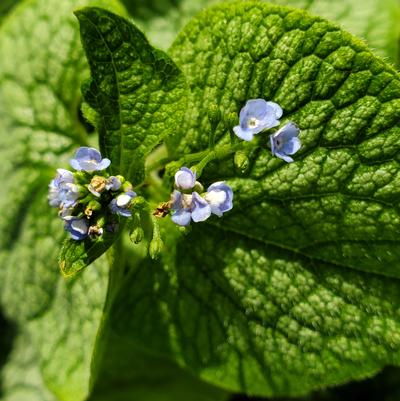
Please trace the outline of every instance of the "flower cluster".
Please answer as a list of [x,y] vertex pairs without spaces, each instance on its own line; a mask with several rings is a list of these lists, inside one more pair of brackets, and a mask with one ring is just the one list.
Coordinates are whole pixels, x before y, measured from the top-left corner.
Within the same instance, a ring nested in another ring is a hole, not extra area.
[[104,231],[113,232],[118,228],[118,216],[130,217],[132,213],[129,209],[136,194],[132,190],[132,185],[121,176],[111,176],[104,171],[111,163],[109,159],[103,158],[97,149],[86,147],[82,147],[77,150],[74,158],[70,160],[70,165],[76,172],[58,168],[56,177],[49,184],[48,200],[50,205],[59,209],[59,216],[64,222],[64,227],[73,240],[82,240],[88,237],[94,238],[102,235]]
[[[265,130],[278,126],[280,123],[279,119],[283,116],[282,108],[277,104],[273,102],[268,102],[263,99],[252,99],[247,101],[245,106],[241,110],[239,116],[239,125],[233,128],[234,133],[240,138],[246,141],[251,141],[255,135]],[[270,136],[271,150],[273,155],[287,162],[294,162],[290,156],[296,153],[301,148],[301,143],[298,137],[300,130],[293,122],[289,122],[275,133]]]
[[206,192],[202,194],[203,190],[202,185],[196,179],[196,174],[186,167],[182,167],[175,175],[175,189],[171,197],[172,221],[178,225],[183,226],[189,225],[191,221],[198,222],[204,221],[214,214],[220,217],[226,212],[232,209],[233,193],[231,188],[224,182],[217,182],[209,186]]

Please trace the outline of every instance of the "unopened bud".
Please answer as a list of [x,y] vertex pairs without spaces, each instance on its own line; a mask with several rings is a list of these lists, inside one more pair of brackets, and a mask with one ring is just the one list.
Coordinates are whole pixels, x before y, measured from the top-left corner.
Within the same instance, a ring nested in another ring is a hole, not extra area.
[[154,215],[151,215],[151,219],[153,226],[153,237],[149,245],[149,256],[153,259],[157,259],[164,245],[164,244],[161,238],[160,228],[157,219]]
[[227,114],[224,120],[225,122],[226,127],[230,132],[233,128],[233,127],[238,125],[239,119],[237,114],[235,113],[231,113]]
[[151,241],[149,247],[149,253],[150,257],[154,260],[158,258],[161,252],[164,245],[163,242],[160,237],[154,237]]
[[240,150],[236,152],[234,156],[234,164],[237,169],[242,173],[246,172],[248,170],[250,163],[249,159],[245,151]]
[[117,175],[116,177],[121,183],[121,184],[125,183],[126,180],[125,179],[122,175]]
[[131,241],[136,244],[138,244],[143,240],[144,236],[144,231],[141,226],[136,226],[131,232],[129,236]]
[[211,104],[208,109],[208,118],[213,129],[216,127],[221,119],[221,113],[219,108],[218,105],[214,104]]
[[[132,185],[129,181],[125,181],[122,185],[121,187],[123,192],[127,192],[132,191]],[[117,176],[118,178],[121,176]]]

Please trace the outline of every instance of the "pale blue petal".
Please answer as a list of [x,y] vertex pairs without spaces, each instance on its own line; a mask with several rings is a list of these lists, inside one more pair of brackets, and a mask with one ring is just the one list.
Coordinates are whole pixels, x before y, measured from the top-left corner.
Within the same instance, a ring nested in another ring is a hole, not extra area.
[[111,163],[111,161],[107,158],[103,158],[105,159],[102,159],[100,163],[98,163],[96,170],[101,171],[99,170],[103,170],[109,167]]
[[172,221],[176,224],[180,225],[181,226],[186,226],[190,224],[191,216],[191,212],[187,210],[183,209],[179,210],[177,210],[171,217]]
[[252,131],[253,130],[243,130],[240,125],[234,127],[233,130],[236,136],[246,141],[250,141],[253,139],[254,135]]
[[189,168],[185,167],[182,167],[175,175],[175,186],[180,189],[185,190],[193,188],[196,182],[196,174],[192,172]]
[[290,163],[294,161],[291,157],[286,155],[286,154],[280,152],[276,152],[275,155],[277,157],[289,163]]
[[82,169],[79,163],[76,159],[70,159],[70,163],[71,167],[78,171],[81,171]]
[[265,103],[273,109],[275,114],[275,118],[277,119],[281,118],[283,114],[283,110],[282,109],[277,103],[270,101]]
[[301,147],[301,142],[299,138],[295,137],[293,138],[291,138],[288,143],[286,143],[282,150],[285,153],[289,155],[295,154]]
[[256,118],[256,119],[260,120],[264,119],[268,111],[268,109],[267,102],[263,99],[252,99],[247,101],[245,106],[244,107],[241,111],[240,116],[240,120],[244,119],[248,119],[252,117]]
[[205,199],[200,196],[197,192],[192,192],[192,196],[191,217],[194,222],[199,222],[204,221],[210,217],[211,213],[211,208],[210,206]]

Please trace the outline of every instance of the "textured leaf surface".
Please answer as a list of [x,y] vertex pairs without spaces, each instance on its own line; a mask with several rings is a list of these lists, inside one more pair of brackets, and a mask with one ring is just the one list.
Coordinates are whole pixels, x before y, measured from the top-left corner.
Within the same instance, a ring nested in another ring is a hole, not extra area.
[[399,282],[370,273],[362,273],[349,269],[340,271],[334,266],[299,257],[281,249],[212,227],[194,227],[190,239],[185,238],[177,244],[177,253],[164,261],[164,269],[161,265],[143,266],[128,277],[110,315],[110,325],[119,335],[128,332],[140,343],[150,349],[168,353],[201,377],[232,390],[271,396],[298,395],[305,394],[311,390],[372,375],[387,363],[400,364]]
[[[247,3],[236,8],[218,8],[205,13],[184,31],[173,47],[172,53],[189,79],[192,89],[185,137],[181,142],[181,153],[207,147],[209,123],[205,117],[210,103],[218,103],[224,113],[238,112],[247,99],[260,97],[278,102],[284,108],[284,119],[293,121],[300,125],[303,145],[296,158],[296,163],[288,164],[272,156],[267,146],[259,151],[247,176],[231,177],[236,195],[236,208],[224,221],[224,228],[312,258],[364,271],[372,271],[395,277],[400,277],[398,241],[400,218],[397,204],[400,197],[397,183],[400,178],[398,152],[400,148],[400,81],[397,73],[371,54],[364,45],[328,22],[314,18],[302,12]],[[227,136],[221,123],[217,134],[221,140]],[[228,165],[223,172],[228,178],[234,170]],[[227,27],[223,24],[232,16]]]
[[88,8],[76,12],[81,28],[81,37],[91,70],[91,81],[84,86],[85,99],[100,116],[97,121],[102,152],[112,160],[111,169],[117,174],[122,174],[137,184],[144,179],[144,158],[164,138],[176,134],[180,127],[185,105],[185,81],[180,71],[166,54],[151,47],[142,33],[133,25],[123,18],[101,9]]
[[78,241],[70,239],[65,240],[62,246],[59,258],[59,266],[64,276],[68,277],[72,277],[89,265],[103,254],[114,242],[116,238],[114,232],[113,234],[105,233],[101,238],[95,241],[90,240]]
[[[398,179],[400,80],[394,70],[372,55],[363,43],[340,30],[337,26],[299,11],[248,2],[241,5],[222,6],[203,13],[182,32],[170,53],[188,78],[191,90],[185,136],[177,152],[182,154],[206,148],[210,126],[206,117],[209,104],[218,103],[224,113],[238,112],[247,99],[260,97],[281,103],[285,118],[300,124],[303,146],[292,165],[271,156],[268,146],[256,153],[248,176],[237,175],[230,161],[210,166],[203,180],[226,179],[235,189],[235,208],[222,219],[194,227],[191,237],[169,247],[162,266],[144,267],[131,276],[116,305],[114,328],[133,313],[130,331],[137,341],[153,350],[165,351],[204,378],[227,388],[264,395],[299,395],[314,389],[372,375],[388,363],[399,364],[400,352],[398,235],[400,231]],[[216,134],[221,142],[228,138],[221,123]]]
[[25,333],[20,335],[15,341],[13,350],[5,370],[2,373],[2,378],[4,382],[2,397],[2,401],[56,401],[56,398],[46,389],[39,369],[38,358],[36,351],[32,344],[28,335]]
[[[89,74],[79,40],[79,27],[72,13],[76,7],[91,4],[108,6],[123,14],[123,9],[112,2],[37,0],[19,5],[2,24],[0,30],[0,153],[1,159],[0,174],[3,180],[0,202],[0,303],[7,317],[17,322],[27,339],[18,354],[13,353],[3,379],[7,397],[14,400],[48,399],[49,390],[42,394],[30,381],[41,383],[64,400],[78,401],[86,397],[89,386],[90,363],[107,287],[107,265],[104,260],[93,266],[93,271],[83,275],[79,283],[66,282],[59,274],[57,255],[64,236],[61,222],[56,216],[56,211],[49,208],[47,200],[47,186],[57,167],[66,167],[68,158],[76,147],[90,140],[77,118],[81,100],[80,90],[81,82]],[[25,363],[28,377],[11,377],[19,372]],[[34,357],[29,357],[28,341]]]
[[388,59],[392,63],[396,63],[399,67],[400,26],[398,22],[400,17],[400,2],[397,0],[366,0],[361,3],[356,0],[342,0],[331,2],[328,0],[274,0],[270,2],[278,5],[289,6],[306,9],[311,13],[328,19],[340,23],[342,28],[365,40],[370,48],[377,54]]
[[199,0],[195,1],[189,0],[150,0],[146,1],[138,0],[122,0],[128,11],[140,28],[145,32],[151,43],[160,48],[166,50],[172,43],[181,29],[192,17],[205,8],[223,1],[221,0]]
[[[400,4],[398,0],[366,0],[361,3],[356,0],[337,0],[333,2],[328,0],[270,0],[269,2],[279,5],[305,9],[316,15],[338,22],[342,27],[358,37],[365,39],[370,47],[378,54],[386,58],[391,62],[400,65],[399,60],[400,27],[398,23],[400,16]],[[154,0],[145,2],[138,0],[123,0],[123,2],[134,19],[147,35],[152,43],[161,48],[166,49],[170,46],[180,30],[193,16],[206,7],[223,2],[222,0]]]

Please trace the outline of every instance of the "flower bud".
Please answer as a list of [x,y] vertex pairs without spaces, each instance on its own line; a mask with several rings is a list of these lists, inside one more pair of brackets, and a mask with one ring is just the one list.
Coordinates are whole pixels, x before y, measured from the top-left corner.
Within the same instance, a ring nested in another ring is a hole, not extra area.
[[225,117],[224,121],[227,129],[230,131],[234,128],[233,127],[237,125],[237,123],[238,117],[236,113],[228,113]]
[[239,150],[234,155],[234,164],[237,169],[242,173],[245,173],[248,169],[250,164],[249,159],[245,151]]
[[138,244],[143,240],[144,236],[144,231],[141,226],[136,226],[131,232],[129,236],[131,241],[136,244]]
[[150,257],[154,260],[158,258],[161,252],[164,245],[163,242],[160,237],[154,237],[151,241],[149,247],[149,253]]
[[212,128],[214,129],[218,124],[221,119],[221,113],[219,108],[217,104],[211,104],[208,109],[208,118],[210,122]]

